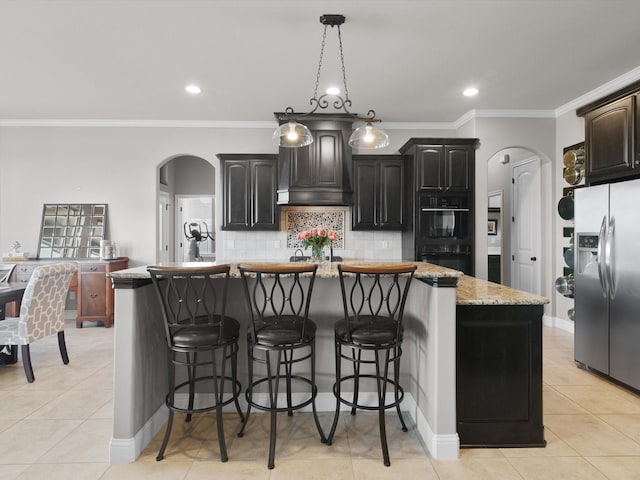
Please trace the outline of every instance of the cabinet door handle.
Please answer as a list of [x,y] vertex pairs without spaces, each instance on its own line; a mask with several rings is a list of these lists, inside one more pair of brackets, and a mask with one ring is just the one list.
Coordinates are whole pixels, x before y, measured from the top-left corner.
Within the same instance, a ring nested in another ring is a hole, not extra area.
[[96,266],[92,266],[88,269],[91,271],[97,271],[97,267]]
[[532,257],[529,259],[533,262],[534,262],[538,259],[535,257],[536,256]]
[[94,299],[98,297],[98,294],[97,293],[93,293],[93,292],[89,294],[89,297]]

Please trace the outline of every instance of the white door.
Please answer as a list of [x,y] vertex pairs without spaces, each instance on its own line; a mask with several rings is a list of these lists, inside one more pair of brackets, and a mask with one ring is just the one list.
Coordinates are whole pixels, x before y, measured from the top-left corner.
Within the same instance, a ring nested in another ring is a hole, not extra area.
[[163,191],[159,191],[158,218],[158,232],[157,255],[157,262],[169,262],[171,250],[170,247],[170,209],[170,197],[168,193]]
[[196,243],[202,260],[209,261],[215,261],[215,232],[214,213],[215,197],[212,195],[176,195],[175,225],[176,237],[176,261],[189,261],[190,257],[189,252],[193,237],[189,232],[194,228],[202,234],[202,240]]
[[539,157],[532,157],[512,167],[512,234],[511,249],[512,255],[511,286],[516,289],[536,294],[541,294],[541,195],[540,162]]

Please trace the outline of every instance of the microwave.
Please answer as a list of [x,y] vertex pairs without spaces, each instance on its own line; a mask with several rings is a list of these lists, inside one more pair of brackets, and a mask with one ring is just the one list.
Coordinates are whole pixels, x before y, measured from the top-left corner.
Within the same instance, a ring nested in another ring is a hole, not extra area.
[[418,203],[418,216],[417,227],[418,239],[429,240],[443,239],[458,240],[467,240],[470,236],[470,208],[468,196],[448,196],[424,195],[419,198]]

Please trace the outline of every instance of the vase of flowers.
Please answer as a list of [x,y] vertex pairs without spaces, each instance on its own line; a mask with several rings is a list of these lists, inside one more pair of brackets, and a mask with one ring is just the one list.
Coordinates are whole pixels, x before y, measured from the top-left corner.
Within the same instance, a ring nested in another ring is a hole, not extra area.
[[321,227],[315,227],[310,230],[300,231],[297,236],[297,239],[302,241],[305,249],[311,246],[311,261],[315,263],[320,263],[325,261],[324,251],[323,250],[325,246],[329,246],[338,239],[336,232],[330,229],[326,229]]

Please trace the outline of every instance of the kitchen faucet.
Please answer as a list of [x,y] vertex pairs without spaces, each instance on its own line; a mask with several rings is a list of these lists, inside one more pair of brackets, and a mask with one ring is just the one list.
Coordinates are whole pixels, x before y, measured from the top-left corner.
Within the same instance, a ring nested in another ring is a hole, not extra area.
[[300,256],[303,257],[304,257],[304,253],[302,249],[299,248],[295,250],[294,255],[294,261],[297,262],[298,257],[298,253],[300,253]]

